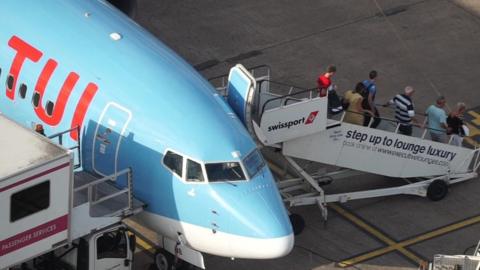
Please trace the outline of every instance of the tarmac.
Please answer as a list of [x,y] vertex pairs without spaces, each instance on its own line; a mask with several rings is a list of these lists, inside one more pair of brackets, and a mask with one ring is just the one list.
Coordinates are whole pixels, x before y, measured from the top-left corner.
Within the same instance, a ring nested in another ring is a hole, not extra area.
[[[409,84],[416,89],[413,99],[417,112],[422,112],[441,94],[447,98],[448,108],[453,108],[458,101],[466,102],[469,109],[466,115],[472,135],[465,142],[472,146],[480,140],[480,102],[477,88],[480,84],[480,1],[476,0],[316,0],[210,1],[177,1],[139,0],[136,21],[169,46],[191,64],[206,78],[228,73],[229,68],[238,63],[248,67],[266,64],[272,69],[272,80],[307,88],[315,87],[317,78],[330,63],[338,66],[334,80],[340,94],[352,88],[356,82],[366,79],[370,70],[375,69],[379,72],[377,102],[384,103]],[[206,269],[293,269],[416,269],[425,261],[432,261],[434,254],[471,254],[480,237],[480,181],[475,179],[451,186],[447,197],[434,203],[426,198],[403,195],[372,199],[366,199],[330,205],[328,221],[324,222],[317,206],[301,206],[289,210],[305,217],[306,228],[295,240],[295,247],[288,256],[273,260],[258,260],[232,259],[205,255]],[[326,187],[327,192],[346,191],[399,185],[404,180],[366,174],[360,177],[343,180]],[[138,253],[135,261],[136,269],[146,269],[151,262],[151,253],[147,250]],[[380,112],[386,116],[391,112]]]

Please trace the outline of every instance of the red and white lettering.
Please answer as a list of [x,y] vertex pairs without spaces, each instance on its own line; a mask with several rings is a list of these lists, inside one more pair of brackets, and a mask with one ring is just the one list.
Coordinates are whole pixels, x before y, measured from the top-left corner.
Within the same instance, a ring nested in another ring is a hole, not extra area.
[[18,234],[6,239],[0,240],[0,257],[24,247],[28,246],[34,243],[56,234],[67,230],[68,226],[68,215],[64,215],[57,218]]
[[47,124],[51,126],[55,126],[59,124],[63,117],[64,112],[66,104],[73,89],[79,78],[79,75],[73,72],[70,72],[65,81],[60,91],[54,104],[54,108],[51,116],[47,114],[45,109],[42,104],[42,100],[45,90],[47,84],[50,79],[52,74],[57,67],[57,63],[54,59],[49,59],[41,73],[39,78],[35,87],[35,91],[39,93],[39,101],[38,105],[34,110],[38,117]]
[[11,88],[6,87],[6,96],[12,100],[14,100],[15,94],[16,85],[18,76],[20,72],[24,62],[27,58],[33,62],[37,62],[43,56],[42,52],[38,50],[21,39],[16,36],[12,36],[8,43],[11,48],[17,51],[12,63],[9,74],[13,76],[13,83]]
[[[64,82],[57,96],[51,115],[47,114],[42,101],[47,86],[53,73],[59,64],[53,59],[49,59],[42,70],[36,84],[34,89],[39,95],[38,106],[34,108],[36,115],[45,123],[51,126],[57,126],[63,120],[65,109],[71,94],[80,77],[76,72],[70,72]],[[7,44],[16,51],[10,70],[10,74],[13,78],[12,88],[6,87],[6,95],[9,99],[14,100],[17,80],[23,65],[26,59],[36,62],[42,57],[43,53],[18,37],[13,35]],[[77,104],[71,122],[71,128],[82,126],[86,113],[98,89],[97,85],[90,82],[86,87],[83,92],[80,99]],[[78,134],[77,130],[70,131],[70,136],[73,140],[78,141]]]
[[[89,83],[86,88],[77,104],[74,115],[72,119],[71,126],[71,128],[77,127],[81,127],[87,110],[90,104],[98,89],[97,85],[93,83]],[[78,141],[78,137],[79,135],[76,129],[70,132],[70,135],[73,140]]]

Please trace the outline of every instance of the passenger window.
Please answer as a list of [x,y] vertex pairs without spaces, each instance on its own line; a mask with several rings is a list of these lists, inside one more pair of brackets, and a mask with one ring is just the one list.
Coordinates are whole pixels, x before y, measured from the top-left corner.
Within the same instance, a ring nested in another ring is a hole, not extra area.
[[23,100],[26,96],[27,88],[26,84],[22,83],[20,86],[19,91],[20,96]]
[[97,259],[112,258],[127,258],[127,241],[125,233],[121,230],[117,230],[119,231],[114,231],[105,233],[97,239],[96,243],[97,245]]
[[7,88],[11,90],[13,88],[14,78],[12,75],[8,75],[7,80]]
[[44,182],[15,193],[11,196],[10,211],[10,222],[14,222],[27,216],[31,215],[40,211],[48,208],[50,203],[50,181],[46,181]]
[[187,159],[187,178],[186,180],[190,182],[204,182],[204,178],[202,168],[200,164],[189,159]]
[[46,109],[46,113],[50,116],[52,116],[54,105],[54,103],[53,102],[49,100],[48,102],[47,100]]
[[168,168],[174,172],[179,176],[182,177],[182,170],[183,162],[183,158],[182,156],[177,154],[170,151],[168,151],[165,156],[163,162],[167,168]]
[[38,107],[39,102],[40,98],[40,94],[36,91],[35,91],[32,98],[32,103],[35,108]]

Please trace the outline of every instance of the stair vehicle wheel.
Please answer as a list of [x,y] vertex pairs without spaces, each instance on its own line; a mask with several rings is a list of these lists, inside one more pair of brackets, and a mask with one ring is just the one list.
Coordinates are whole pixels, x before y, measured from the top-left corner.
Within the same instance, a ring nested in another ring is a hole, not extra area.
[[174,258],[172,254],[163,249],[158,249],[154,257],[154,265],[156,270],[172,270],[173,268]]
[[298,214],[293,213],[289,215],[289,217],[294,233],[294,235],[298,235],[304,230],[305,226],[305,222],[302,216]]
[[430,200],[434,201],[438,201],[442,199],[447,195],[448,191],[448,186],[446,182],[442,180],[436,180],[432,182],[431,182],[427,189],[427,196]]

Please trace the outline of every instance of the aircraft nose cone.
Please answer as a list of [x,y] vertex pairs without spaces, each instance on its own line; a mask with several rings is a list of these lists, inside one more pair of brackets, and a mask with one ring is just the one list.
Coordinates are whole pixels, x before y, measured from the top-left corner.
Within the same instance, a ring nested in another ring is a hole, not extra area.
[[275,187],[264,185],[262,186],[257,186],[242,198],[242,204],[247,205],[243,213],[244,219],[232,219],[230,225],[239,229],[251,232],[251,236],[241,237],[236,241],[230,243],[231,250],[239,258],[243,257],[263,259],[269,259],[281,257],[287,255],[293,247],[294,239],[292,228],[286,211]]
[[[244,246],[242,250],[234,250],[234,252],[240,255],[235,257],[239,258],[243,257],[255,259],[273,259],[281,257],[288,255],[291,251],[293,247],[294,243],[294,238],[293,233],[284,237],[261,239],[257,239],[253,241],[249,244]],[[248,246],[248,250],[244,249]],[[243,253],[246,256],[242,256]]]

